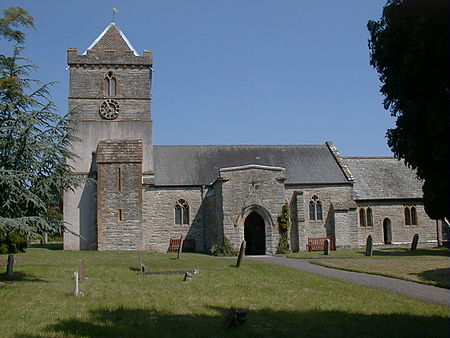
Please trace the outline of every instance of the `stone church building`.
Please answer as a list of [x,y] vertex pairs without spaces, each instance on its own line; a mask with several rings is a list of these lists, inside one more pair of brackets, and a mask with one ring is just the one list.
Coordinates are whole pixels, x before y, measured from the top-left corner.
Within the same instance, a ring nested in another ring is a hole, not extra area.
[[337,248],[356,248],[364,245],[368,234],[372,235],[375,244],[407,244],[417,232],[421,243],[437,243],[437,224],[425,214],[422,199],[421,184],[403,163],[393,158],[342,157],[331,141],[321,145],[237,145],[165,146],[152,144],[152,113],[151,109],[152,53],[146,50],[140,56],[116,25],[112,22],[82,55],[72,48],[66,52],[70,71],[69,109],[74,112],[75,135],[81,140],[72,146],[79,158],[69,162],[77,174],[96,179],[96,184],[89,184],[64,194],[64,219],[70,231],[64,234],[64,248],[68,250],[150,250],[164,252],[168,250],[170,238],[181,237],[194,239],[196,252],[208,251],[212,245],[221,244],[225,235],[237,249],[243,239],[247,240],[247,254],[275,254],[279,239],[277,218],[286,202],[291,213],[290,244],[292,251],[306,250],[308,237],[332,237]]

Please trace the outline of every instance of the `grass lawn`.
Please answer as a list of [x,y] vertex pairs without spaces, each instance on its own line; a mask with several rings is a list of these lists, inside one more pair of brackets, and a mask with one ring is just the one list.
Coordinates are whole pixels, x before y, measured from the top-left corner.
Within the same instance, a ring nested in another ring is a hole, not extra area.
[[[262,336],[301,337],[390,337],[407,336],[442,337],[448,334],[449,307],[423,302],[372,288],[359,286],[274,265],[244,260],[240,268],[234,268],[235,259],[218,258],[197,254],[183,254],[180,260],[175,260],[176,254],[158,254],[146,252],[142,254],[144,262],[150,269],[161,270],[198,268],[201,272],[190,282],[182,282],[182,275],[137,275],[138,259],[136,252],[75,252],[56,250],[48,248],[28,248],[27,253],[16,255],[20,262],[15,265],[16,278],[10,281],[0,274],[0,337],[216,337],[229,336],[258,337]],[[222,328],[223,318],[230,307],[247,310],[247,323],[242,327],[227,329]],[[79,286],[85,297],[73,297],[73,272],[77,270],[79,259],[85,259],[87,280]],[[6,260],[5,254],[0,259]]]
[[[375,251],[374,256],[357,259],[317,260],[311,263],[333,268],[351,271],[361,272],[380,275],[432,285],[446,288],[450,288],[450,262],[448,249],[422,249],[412,252],[407,249],[387,249]],[[360,254],[360,251],[347,252],[348,256],[356,256]],[[345,254],[340,255],[345,257]]]

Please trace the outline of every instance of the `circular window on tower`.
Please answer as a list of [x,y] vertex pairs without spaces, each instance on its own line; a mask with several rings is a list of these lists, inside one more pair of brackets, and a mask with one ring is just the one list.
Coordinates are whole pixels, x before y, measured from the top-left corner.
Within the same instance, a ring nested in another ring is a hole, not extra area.
[[118,117],[120,109],[117,101],[113,99],[107,99],[105,100],[104,100],[100,107],[100,115],[105,119],[110,120],[115,119]]

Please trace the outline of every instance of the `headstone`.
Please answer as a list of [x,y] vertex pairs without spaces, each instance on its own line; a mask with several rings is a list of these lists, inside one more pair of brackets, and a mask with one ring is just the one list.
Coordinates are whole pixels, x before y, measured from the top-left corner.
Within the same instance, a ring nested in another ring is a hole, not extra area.
[[413,240],[411,244],[411,249],[410,249],[411,251],[415,251],[417,248],[419,237],[418,233],[417,235],[416,233],[413,238]]
[[329,255],[330,251],[330,240],[328,239],[327,238],[324,242],[324,255]]
[[244,257],[246,242],[244,241],[242,241],[240,248],[240,249],[236,265],[236,267],[240,267],[240,265],[242,261],[243,255]]
[[179,259],[182,251],[183,241],[183,237],[181,234],[180,239],[180,244],[178,249],[177,258],[178,259]]
[[48,233],[46,232],[44,232],[43,237],[43,244],[48,244]]
[[193,275],[191,273],[187,272],[186,272],[184,276],[183,282],[184,281],[192,281],[193,277]]
[[13,269],[14,261],[14,257],[13,253],[9,253],[7,261],[7,265],[6,274],[7,276],[12,277],[14,274]]
[[74,295],[77,297],[83,296],[83,293],[79,291],[79,276],[78,272],[74,272],[74,286],[75,290],[74,291]]
[[373,256],[373,240],[371,235],[370,234],[367,238],[366,242],[365,255],[366,256]]

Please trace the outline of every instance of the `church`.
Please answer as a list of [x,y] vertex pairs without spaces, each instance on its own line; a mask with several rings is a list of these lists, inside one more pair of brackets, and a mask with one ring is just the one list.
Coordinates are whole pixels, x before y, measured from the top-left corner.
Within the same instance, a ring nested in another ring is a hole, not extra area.
[[71,146],[78,158],[67,160],[77,174],[97,181],[64,193],[64,220],[68,230],[64,234],[64,250],[146,250],[167,252],[171,239],[182,236],[194,243],[196,252],[208,252],[213,245],[221,245],[226,237],[236,249],[244,239],[247,244],[246,254],[275,254],[280,237],[277,219],[286,203],[289,207],[291,226],[288,231],[291,251],[307,250],[308,238],[331,238],[337,249],[363,247],[369,234],[376,244],[409,244],[415,234],[419,234],[419,244],[434,245],[438,243],[441,226],[426,215],[422,200],[421,183],[403,162],[391,157],[342,157],[332,142],[316,145],[184,145],[174,146],[154,145],[152,141],[152,53],[146,50],[140,56],[115,23],[111,23],[81,55],[76,48],[67,49],[67,60],[70,71],[68,103],[75,135],[80,140]]

